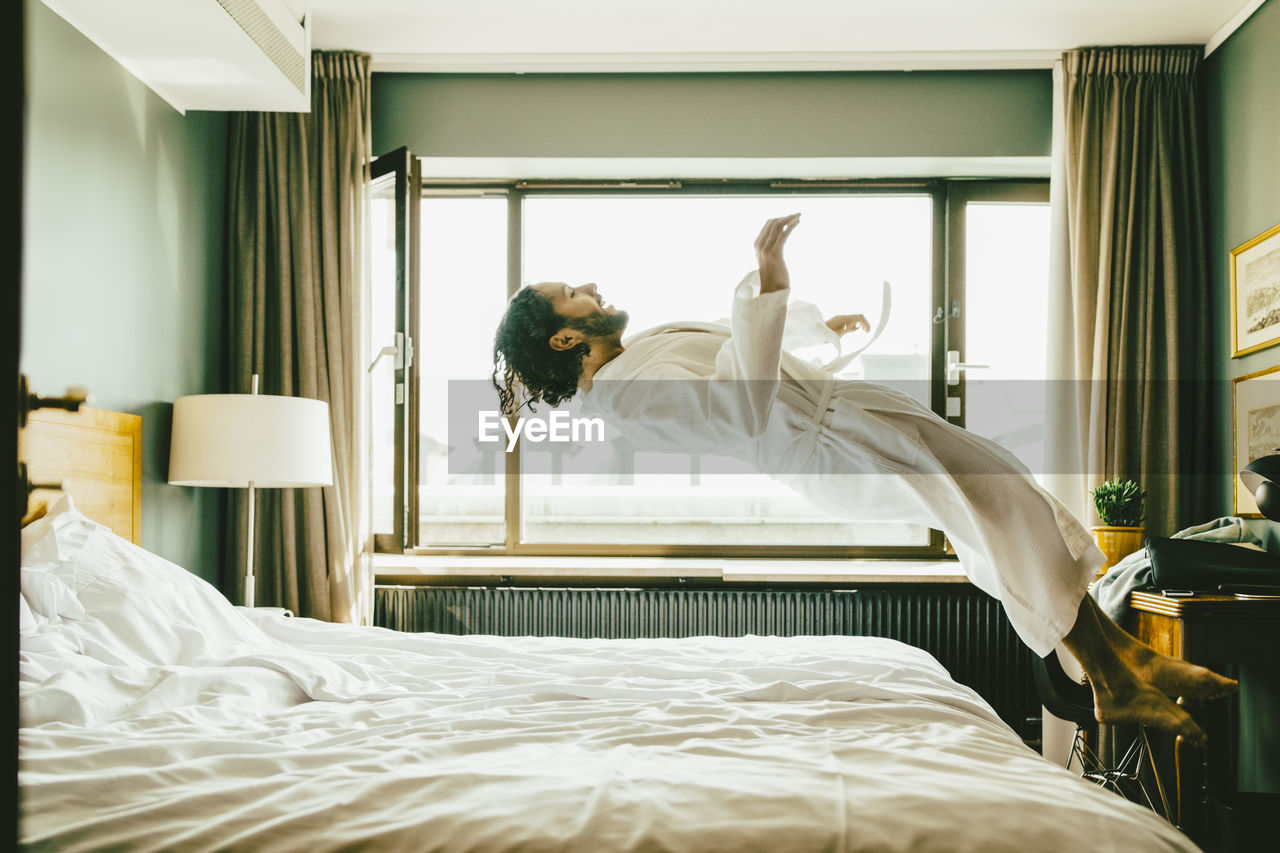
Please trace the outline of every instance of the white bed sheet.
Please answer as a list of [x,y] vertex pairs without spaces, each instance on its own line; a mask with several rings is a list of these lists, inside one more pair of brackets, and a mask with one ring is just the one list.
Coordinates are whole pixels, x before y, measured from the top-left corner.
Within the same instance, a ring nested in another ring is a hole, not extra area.
[[63,508],[24,539],[20,757],[22,840],[36,850],[700,851],[1187,851],[1196,846],[1157,816],[1048,763],[1024,745],[979,696],[954,682],[928,653],[887,639],[837,637],[586,640],[447,636],[335,625],[232,607],[209,585]]

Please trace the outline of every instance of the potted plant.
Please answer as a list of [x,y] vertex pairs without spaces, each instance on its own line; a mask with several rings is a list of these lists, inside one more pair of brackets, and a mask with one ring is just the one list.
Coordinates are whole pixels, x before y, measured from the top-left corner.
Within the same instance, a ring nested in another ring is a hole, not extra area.
[[1135,481],[1116,478],[1105,482],[1090,492],[1097,515],[1104,524],[1092,528],[1097,544],[1107,558],[1107,562],[1099,569],[1099,577],[1126,556],[1142,548],[1145,528],[1142,524],[1145,514],[1144,502],[1146,494]]

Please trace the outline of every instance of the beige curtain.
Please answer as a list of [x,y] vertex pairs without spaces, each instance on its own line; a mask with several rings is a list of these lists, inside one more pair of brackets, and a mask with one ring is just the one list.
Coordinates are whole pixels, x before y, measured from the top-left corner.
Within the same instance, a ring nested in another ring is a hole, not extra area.
[[1042,484],[1078,518],[1086,519],[1087,480],[1084,473],[1078,414],[1079,410],[1075,326],[1070,320],[1075,317],[1066,195],[1064,76],[1060,59],[1053,67],[1053,110],[1050,191],[1050,250],[1046,355],[1046,376],[1045,471]]
[[[361,345],[362,232],[370,148],[370,57],[348,52],[313,52],[311,113],[237,113],[231,119],[228,160],[229,392],[248,393],[252,374],[261,374],[261,392],[326,400],[330,407],[334,476],[332,488],[258,491],[255,548],[256,599],[259,605],[287,607],[299,615],[335,621],[365,621],[370,584],[361,562],[359,465],[361,372],[358,361]],[[247,516],[245,495],[238,490],[231,498],[232,546],[223,587],[233,601],[242,601]]]
[[1148,490],[1147,535],[1168,535],[1180,527],[1206,519],[1213,509],[1205,483],[1212,467],[1207,363],[1211,342],[1206,233],[1205,149],[1199,75],[1202,46],[1089,48],[1068,52],[1063,56],[1065,182],[1079,396],[1079,429],[1089,489],[1114,476],[1136,479]]

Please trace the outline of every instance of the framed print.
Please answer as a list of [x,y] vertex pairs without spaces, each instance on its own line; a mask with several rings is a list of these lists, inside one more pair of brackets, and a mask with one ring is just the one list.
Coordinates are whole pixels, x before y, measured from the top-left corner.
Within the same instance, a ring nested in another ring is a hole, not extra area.
[[1280,365],[1233,379],[1233,403],[1234,425],[1233,479],[1235,484],[1234,515],[1262,518],[1253,495],[1245,488],[1237,474],[1243,467],[1258,458],[1275,453],[1280,446]]
[[1233,358],[1265,348],[1280,342],[1280,224],[1231,250],[1230,269],[1232,316]]

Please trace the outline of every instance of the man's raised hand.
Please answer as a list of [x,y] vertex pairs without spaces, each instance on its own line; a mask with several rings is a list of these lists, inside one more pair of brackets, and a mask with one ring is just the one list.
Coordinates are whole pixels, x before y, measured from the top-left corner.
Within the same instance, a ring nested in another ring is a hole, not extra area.
[[783,248],[787,239],[799,221],[800,213],[768,220],[765,224],[755,242],[761,288],[761,294],[789,289],[789,275],[783,255]]
[[826,321],[826,325],[834,332],[840,336],[859,329],[870,332],[870,325],[865,316],[860,314],[835,315]]

